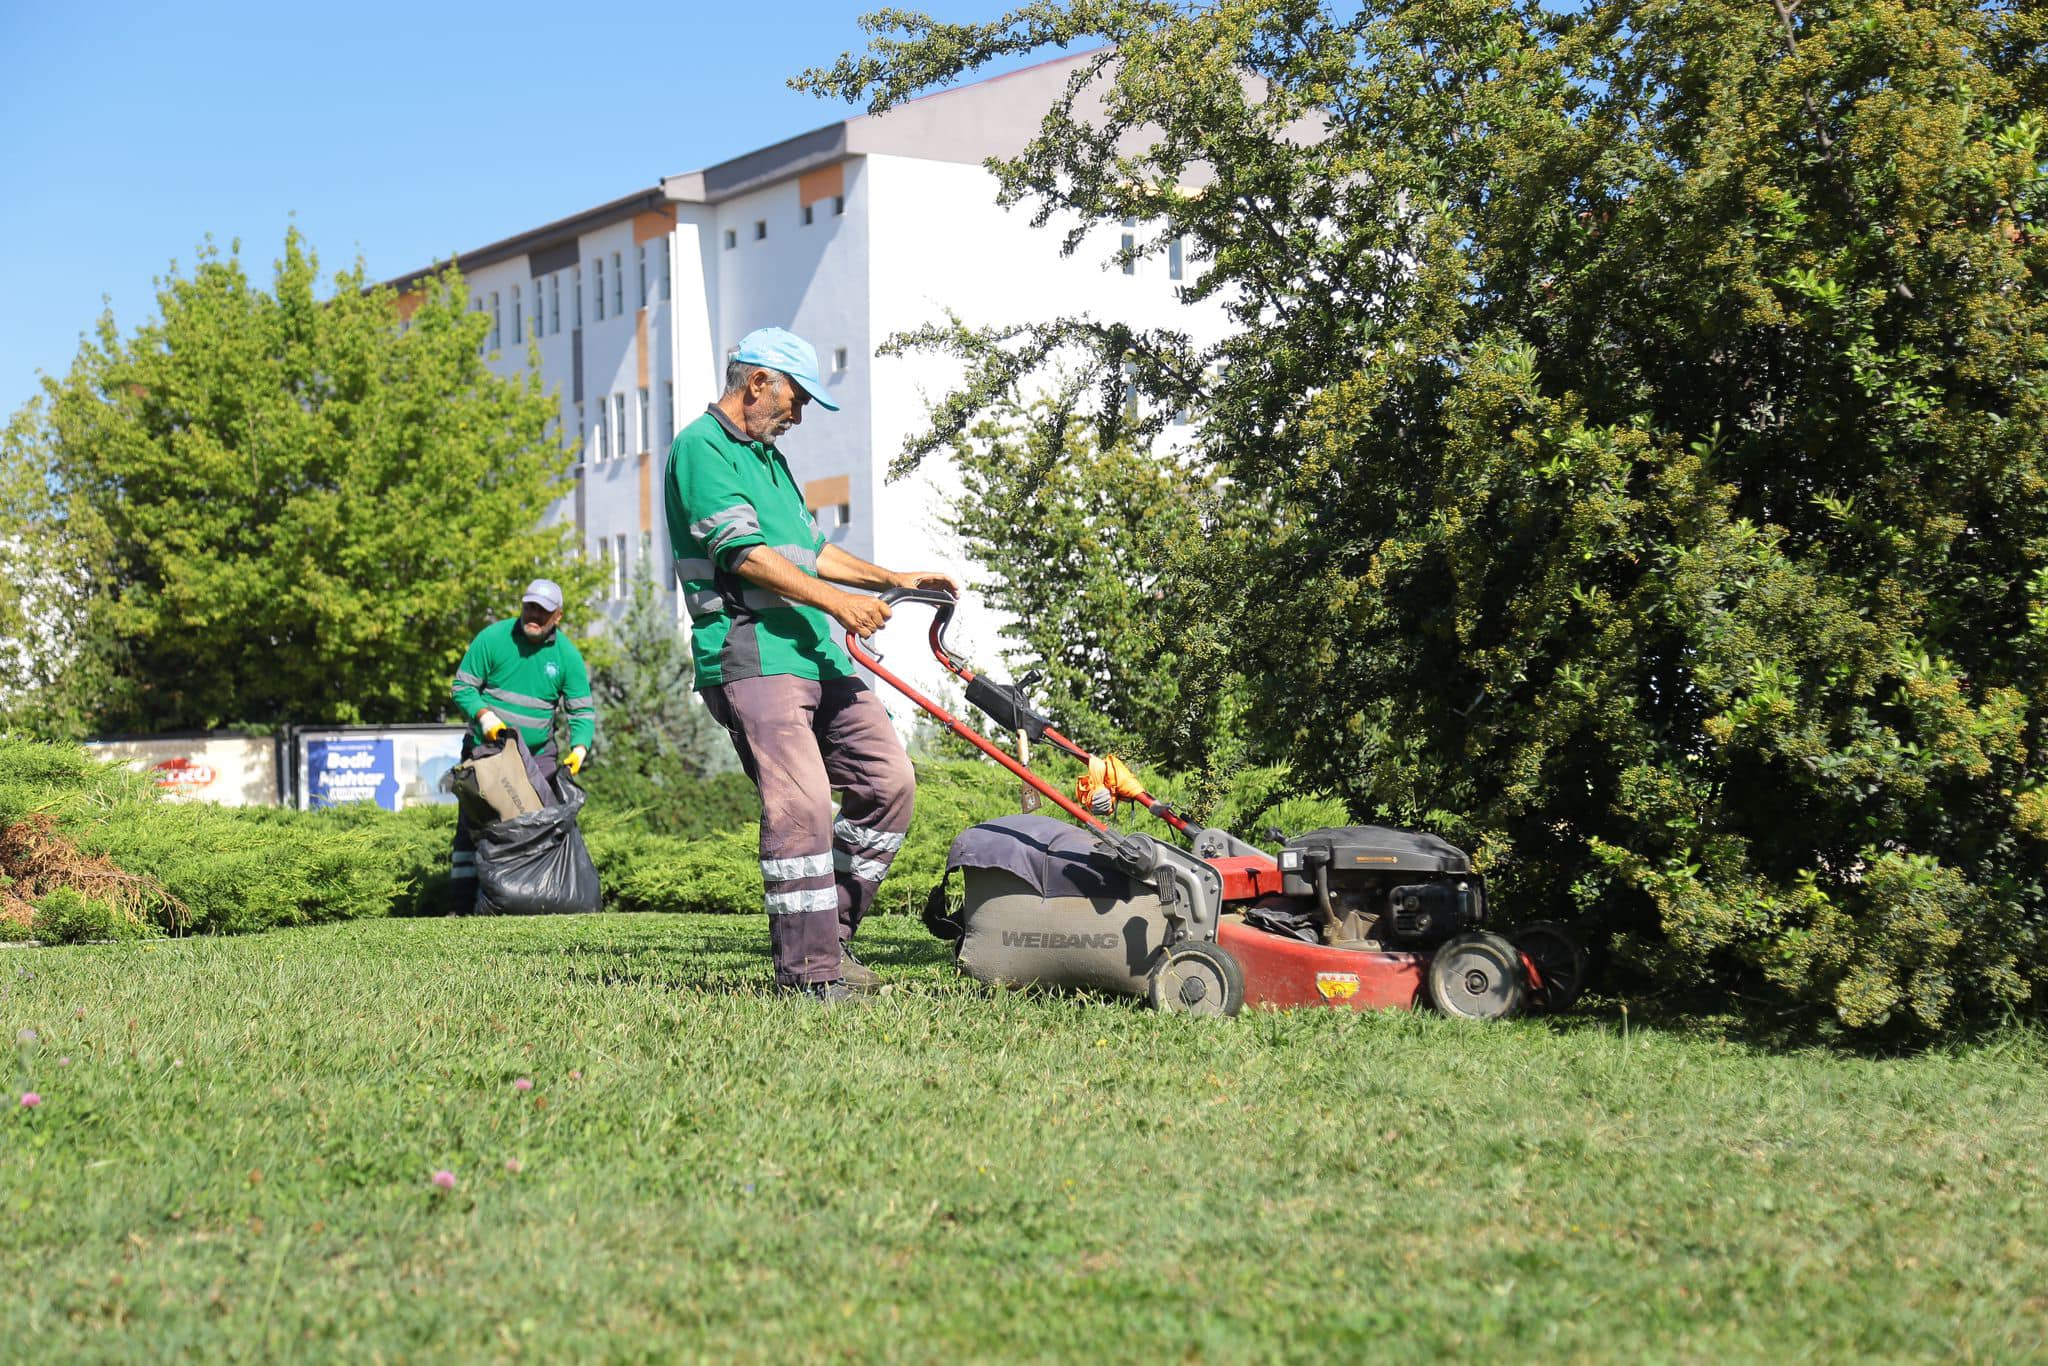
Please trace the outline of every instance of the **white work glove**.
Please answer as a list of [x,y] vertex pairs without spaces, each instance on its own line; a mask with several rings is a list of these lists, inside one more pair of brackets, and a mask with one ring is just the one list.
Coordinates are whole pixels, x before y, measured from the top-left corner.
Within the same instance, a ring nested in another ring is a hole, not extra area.
[[480,730],[485,739],[494,740],[505,734],[508,728],[494,712],[487,709],[479,713],[477,721]]

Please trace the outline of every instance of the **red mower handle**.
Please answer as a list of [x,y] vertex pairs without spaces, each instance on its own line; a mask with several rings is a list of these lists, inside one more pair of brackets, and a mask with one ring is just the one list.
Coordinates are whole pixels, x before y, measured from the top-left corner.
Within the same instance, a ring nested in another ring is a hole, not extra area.
[[[1104,823],[1047,781],[881,664],[881,655],[850,630],[845,635],[845,647],[856,662],[891,685],[952,732],[1012,772],[1074,818],[1100,833],[1108,833]],[[954,595],[943,590],[916,588],[889,589],[879,596],[885,604],[916,603],[933,607],[936,613],[929,634],[931,647],[939,662],[950,672],[972,683],[975,675],[953,660],[944,642],[944,632],[958,604]],[[1087,758],[1086,752],[1059,737],[1060,745]]]

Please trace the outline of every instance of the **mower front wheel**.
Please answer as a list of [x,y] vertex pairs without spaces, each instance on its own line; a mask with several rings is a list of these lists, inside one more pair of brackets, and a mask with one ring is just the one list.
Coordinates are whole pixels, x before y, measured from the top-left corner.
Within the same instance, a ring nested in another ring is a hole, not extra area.
[[1453,1018],[1487,1020],[1508,1018],[1520,1012],[1529,994],[1518,948],[1497,934],[1477,932],[1457,936],[1438,946],[1429,964],[1426,978],[1429,997],[1440,1012]]
[[1160,1012],[1225,1017],[1236,1016],[1245,1001],[1244,971],[1235,956],[1218,944],[1191,940],[1168,949],[1152,972],[1148,984],[1149,1005]]

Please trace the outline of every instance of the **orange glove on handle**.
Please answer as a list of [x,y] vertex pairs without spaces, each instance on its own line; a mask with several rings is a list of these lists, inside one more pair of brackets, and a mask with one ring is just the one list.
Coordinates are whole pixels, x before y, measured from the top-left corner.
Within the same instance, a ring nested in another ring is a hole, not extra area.
[[507,727],[494,712],[487,709],[478,713],[477,722],[480,730],[485,739],[494,740],[505,734]]
[[1126,764],[1114,755],[1090,758],[1076,789],[1076,802],[1100,817],[1112,816],[1117,802],[1121,800],[1143,801],[1144,789]]

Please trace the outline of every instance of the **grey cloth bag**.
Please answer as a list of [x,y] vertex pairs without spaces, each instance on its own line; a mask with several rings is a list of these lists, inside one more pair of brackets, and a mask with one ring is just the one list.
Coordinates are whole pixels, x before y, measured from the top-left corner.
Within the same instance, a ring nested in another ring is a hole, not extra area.
[[963,973],[981,982],[1099,990],[1142,997],[1169,928],[1155,889],[1136,886],[1102,854],[1092,833],[1044,816],[1018,815],[979,824],[958,836],[949,852],[947,874],[961,871],[964,903],[956,918],[944,912],[946,877],[934,889],[925,914],[926,925],[939,937],[955,941],[956,963]]

